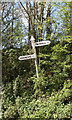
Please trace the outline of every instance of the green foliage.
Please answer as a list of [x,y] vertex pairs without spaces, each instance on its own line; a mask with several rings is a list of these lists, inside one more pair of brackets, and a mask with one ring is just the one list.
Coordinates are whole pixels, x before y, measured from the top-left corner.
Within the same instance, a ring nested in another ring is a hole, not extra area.
[[[42,47],[41,52],[38,57],[40,57],[39,75],[39,77],[37,80],[35,73],[35,69],[34,60],[20,61],[18,59],[19,56],[24,55],[28,55],[29,53],[27,52],[29,48],[29,46],[27,45],[20,48],[15,47],[19,41],[19,44],[21,39],[22,41],[23,35],[22,27],[20,23],[21,22],[17,22],[15,32],[10,34],[12,35],[13,33],[14,37],[13,39],[15,39],[16,37],[17,43],[15,40],[15,44],[13,47],[8,48],[6,48],[10,46],[7,46],[3,49],[2,54],[2,61],[3,59],[2,66],[3,66],[2,71],[2,76],[3,82],[2,80],[3,85],[2,96],[2,105],[3,119],[7,119],[15,118],[13,119],[30,118],[44,119],[46,118],[50,120],[51,119],[68,119],[72,118],[72,53],[72,40],[70,28],[70,22],[69,18],[70,16],[69,12],[71,7],[71,3],[59,3],[53,4],[52,2],[52,6],[55,10],[57,8],[59,9],[55,11],[56,17],[55,19],[55,17],[51,19],[50,14],[45,20],[43,17],[43,21],[41,25],[40,15],[39,17],[40,11],[36,16],[36,20],[34,24],[36,26],[30,26],[36,28],[33,28],[36,33],[36,38],[38,37],[37,41],[39,39],[41,40],[45,38],[50,39],[51,43],[50,45]],[[43,3],[39,3],[41,9],[42,6],[42,8],[44,13],[45,5],[46,3],[41,2]],[[60,26],[58,26],[57,20],[60,19],[59,22],[61,22]],[[44,31],[42,30],[45,30],[46,35],[42,34]],[[52,27],[52,29],[50,29],[50,24]],[[61,29],[60,30],[59,32],[57,28]],[[32,9],[32,12],[34,12],[34,9]],[[53,23],[51,25],[50,21],[51,22]],[[67,9],[66,11],[66,7],[68,7]],[[30,29],[30,33],[31,35],[31,31]],[[49,33],[47,33],[48,31],[49,29]],[[27,29],[28,28],[24,29],[27,30]],[[68,6],[63,6],[66,5]],[[57,33],[60,32],[62,33]],[[4,38],[5,40],[5,35]],[[8,40],[7,43],[8,45]]]
[[44,95],[43,97],[40,97],[36,100],[35,98],[31,98],[31,97],[25,101],[25,98],[19,97],[19,96],[17,97],[14,105],[11,105],[9,102],[9,106],[8,108],[5,112],[4,114],[4,118],[14,118],[15,116],[15,119],[18,115],[18,118],[41,118],[56,119],[62,119],[71,118],[72,116],[72,107],[71,109],[72,103],[72,98],[71,100],[72,90],[71,92],[72,88],[72,83],[69,79],[68,81],[64,83],[64,86],[62,90],[60,91],[57,92],[59,93],[52,93],[50,97],[48,96],[47,95],[45,99]]
[[69,49],[71,45],[70,41],[72,40],[67,38],[66,40],[62,40],[59,44],[57,44],[52,48],[53,50],[51,58],[52,62],[53,61],[52,65],[54,66],[52,67],[53,73],[53,77],[56,81],[57,82],[59,83],[57,84],[61,83],[65,82],[63,81],[67,79],[72,79],[71,74],[72,70],[71,59],[72,55],[71,54],[71,49]]
[[10,119],[8,118],[14,118],[18,117],[17,114],[17,108],[14,106],[9,106],[7,110],[6,112],[5,110],[4,118],[8,119],[6,118]]

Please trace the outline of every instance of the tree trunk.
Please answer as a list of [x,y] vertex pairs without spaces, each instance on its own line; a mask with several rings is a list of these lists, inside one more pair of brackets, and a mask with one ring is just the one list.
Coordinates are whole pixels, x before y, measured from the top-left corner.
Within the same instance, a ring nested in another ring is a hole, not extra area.
[[12,4],[13,9],[12,7],[12,25],[11,30],[12,34],[11,39],[11,46],[13,46],[14,39],[13,38],[13,26],[14,22],[13,24],[14,14],[14,1]]
[[49,39],[50,39],[50,32],[51,34],[50,29],[51,25],[50,27],[50,21],[48,21],[50,17],[51,11],[51,3],[50,1],[47,12],[47,17],[46,18],[48,23],[47,24],[47,33],[46,38]]
[[[41,27],[42,29],[43,17],[43,12],[44,8],[43,10],[43,4],[41,4]],[[40,29],[40,37],[41,37],[40,41],[42,41],[42,31],[44,30]],[[41,53],[41,48],[43,47],[39,47],[39,53]],[[39,67],[40,65],[40,56],[39,58]]]

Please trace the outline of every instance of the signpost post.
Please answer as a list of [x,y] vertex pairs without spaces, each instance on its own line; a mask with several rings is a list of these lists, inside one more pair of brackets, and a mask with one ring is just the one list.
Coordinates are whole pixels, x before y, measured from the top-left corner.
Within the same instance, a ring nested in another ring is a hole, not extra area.
[[38,72],[37,60],[36,51],[35,47],[48,45],[50,44],[50,41],[47,41],[35,42],[35,40],[33,36],[32,35],[30,40],[32,45],[32,46],[34,54],[31,55],[21,56],[17,59],[21,60],[25,60],[30,59],[35,59],[35,65],[36,69],[37,79],[39,77]]
[[33,51],[35,55],[35,65],[36,69],[37,79],[39,77],[38,74],[38,73],[37,60],[36,52],[35,45],[35,40],[33,36],[32,35],[30,40],[33,48]]

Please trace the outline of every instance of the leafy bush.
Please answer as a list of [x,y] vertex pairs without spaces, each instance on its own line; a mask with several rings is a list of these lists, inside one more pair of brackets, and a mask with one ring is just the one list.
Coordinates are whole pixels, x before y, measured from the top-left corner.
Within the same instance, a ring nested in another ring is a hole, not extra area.
[[55,93],[54,91],[49,98],[49,96],[44,97],[46,96],[42,95],[42,97],[38,97],[38,99],[34,98],[34,96],[32,96],[29,98],[27,98],[27,96],[23,98],[24,97],[20,97],[18,96],[15,101],[15,104],[9,103],[5,112],[4,113],[4,118],[17,118],[15,117],[22,118],[41,118],[56,119],[62,119],[71,118],[72,116],[72,98],[71,100],[72,96],[71,97],[72,93],[72,83],[69,79],[68,81],[64,83],[64,86],[62,90]]

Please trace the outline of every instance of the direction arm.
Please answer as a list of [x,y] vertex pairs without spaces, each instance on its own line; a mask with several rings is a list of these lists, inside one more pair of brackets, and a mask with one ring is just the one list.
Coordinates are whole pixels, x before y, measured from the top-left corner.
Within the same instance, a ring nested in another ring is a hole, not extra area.
[[35,54],[33,54],[31,55],[21,56],[17,59],[21,60],[24,60],[31,59],[35,58]]
[[50,41],[43,41],[39,42],[35,42],[35,47],[48,45],[50,44]]

